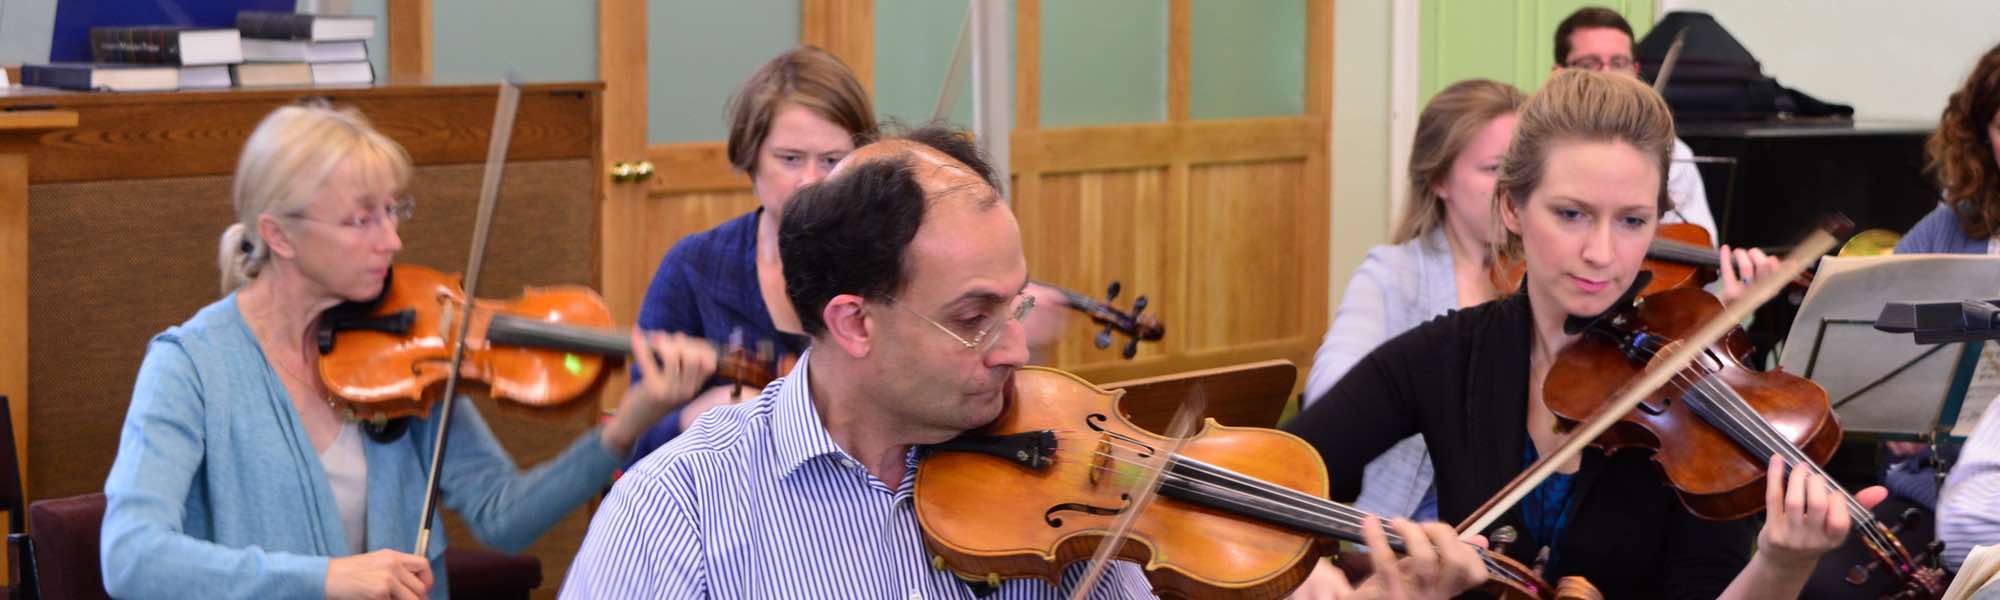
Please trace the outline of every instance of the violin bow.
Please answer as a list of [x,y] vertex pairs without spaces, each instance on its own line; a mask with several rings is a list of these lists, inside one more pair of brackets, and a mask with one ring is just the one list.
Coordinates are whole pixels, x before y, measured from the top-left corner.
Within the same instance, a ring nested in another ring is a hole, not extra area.
[[1775,273],[1759,279],[1742,295],[1690,335],[1674,344],[1669,351],[1655,359],[1641,375],[1628,382],[1615,397],[1595,414],[1571,430],[1560,447],[1539,459],[1457,527],[1460,536],[1467,539],[1485,530],[1563,464],[1570,460],[1670,379],[1678,375],[1712,344],[1721,339],[1754,310],[1773,297],[1816,260],[1835,246],[1837,240],[1823,229],[1816,229],[1806,240],[1793,248]]
[[933,123],[943,118],[956,101],[960,84],[964,78],[964,71],[969,67],[970,55],[970,32],[973,14],[977,9],[972,0],[967,0],[967,13],[962,22],[949,66],[930,119]]
[[415,553],[419,557],[426,557],[439,495],[439,483],[465,350],[464,342],[472,326],[478,283],[507,151],[521,94],[520,85],[511,72],[501,83],[481,188],[471,251],[463,285],[464,305],[460,312],[460,325],[457,332],[434,439]]
[[1687,30],[1683,29],[1677,33],[1675,38],[1663,59],[1661,67],[1657,73],[1652,85],[1653,90],[1657,93],[1661,92],[1666,86],[1682,52]]
[[1131,497],[1128,507],[1114,522],[1109,536],[1102,538],[1088,566],[1069,595],[1069,600],[1085,600],[1111,563],[1140,516],[1158,495],[1158,489],[1175,456],[1182,450],[1205,411],[1205,395],[1204,384],[1197,382],[1191,390],[1189,398],[1181,406],[1164,434],[1173,441],[1165,451],[1141,463],[1146,477],[1127,492]]

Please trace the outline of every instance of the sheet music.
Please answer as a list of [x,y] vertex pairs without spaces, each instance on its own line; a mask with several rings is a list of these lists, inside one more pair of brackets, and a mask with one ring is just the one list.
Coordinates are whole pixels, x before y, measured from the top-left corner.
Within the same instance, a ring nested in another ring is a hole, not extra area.
[[1984,345],[1978,365],[1975,370],[1960,416],[1951,433],[1955,436],[1965,437],[1970,435],[1983,413],[2000,394],[2000,343],[1989,341]]
[[[1816,345],[1821,347],[1810,378],[1826,389],[1847,431],[1913,434],[1928,432],[1935,425],[1960,355],[1960,345],[1949,345],[1866,392],[1855,393],[1933,348],[1915,343],[1911,334],[1892,334],[1875,330],[1871,325],[1886,302],[1956,300],[2000,296],[2000,256],[1927,254],[1823,259],[1787,338],[1780,365],[1787,372],[1805,375]],[[2000,357],[1989,343],[1981,368],[1958,416],[1954,433],[1969,432],[2000,389]],[[1820,336],[1822,319],[1862,321],[1866,324],[1827,324]]]

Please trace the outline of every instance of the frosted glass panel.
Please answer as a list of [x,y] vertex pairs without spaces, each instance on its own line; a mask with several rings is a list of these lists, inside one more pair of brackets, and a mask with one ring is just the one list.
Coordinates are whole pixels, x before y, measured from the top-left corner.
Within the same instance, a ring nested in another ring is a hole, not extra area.
[[[875,79],[873,99],[878,116],[885,120],[894,119],[908,126],[928,122],[934,110],[954,52],[969,3],[963,0],[877,0],[875,4]],[[943,118],[963,128],[971,128],[972,80],[968,55],[968,65],[958,86],[957,97]]]
[[1164,0],[1095,0],[1044,2],[1041,7],[1041,127],[1160,121],[1165,120],[1165,92],[1167,4]]
[[[433,80],[441,83],[497,81],[511,71],[524,82],[585,81],[597,79],[597,11],[595,3],[551,2],[544,0],[433,0]],[[387,72],[378,70],[378,78]]]
[[1226,0],[1193,0],[1191,22],[1190,117],[1195,119],[1295,115],[1304,113],[1305,0],[1261,0],[1253,2]]
[[724,109],[730,94],[755,68],[780,53],[798,45],[800,37],[799,0],[650,0],[648,6],[648,142],[655,143],[725,140]]

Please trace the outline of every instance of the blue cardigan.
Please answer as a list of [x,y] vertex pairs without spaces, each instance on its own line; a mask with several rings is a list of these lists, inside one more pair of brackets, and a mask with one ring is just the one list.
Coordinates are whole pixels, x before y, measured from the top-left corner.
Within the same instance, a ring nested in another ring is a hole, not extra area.
[[[665,255],[645,295],[636,323],[641,330],[675,332],[727,344],[734,333],[741,332],[741,343],[754,349],[758,341],[771,341],[777,353],[799,355],[811,344],[809,336],[777,330],[763,298],[756,265],[756,238],[761,207],[705,231],[684,237]],[[675,409],[639,438],[624,464],[628,467],[678,435],[680,411]],[[715,376],[703,388],[727,383]],[[756,388],[745,390],[745,397],[755,396]]]
[[[212,598],[323,598],[328,558],[347,554],[349,547],[326,474],[280,379],[268,365],[232,294],[152,339],[139,372],[115,461],[104,487],[108,500],[100,547],[105,587],[118,598],[178,598],[193,593]],[[520,472],[469,401],[461,397],[456,406],[441,485],[443,504],[460,514],[480,540],[503,551],[518,551],[599,490],[618,463],[604,450],[596,430],[582,436],[557,458]],[[436,419],[415,421],[405,436],[389,443],[367,442],[367,548],[413,552]],[[429,597],[448,597],[443,554],[445,539],[441,525],[433,527],[428,555],[436,580]]]

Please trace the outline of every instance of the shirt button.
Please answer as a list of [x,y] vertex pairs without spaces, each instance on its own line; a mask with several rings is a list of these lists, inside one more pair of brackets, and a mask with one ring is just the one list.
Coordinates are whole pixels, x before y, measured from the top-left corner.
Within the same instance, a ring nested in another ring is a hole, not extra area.
[[844,458],[840,460],[840,464],[844,467],[850,469],[854,469],[859,466],[853,459]]
[[913,589],[909,593],[909,600],[923,600],[922,595],[917,591]]

